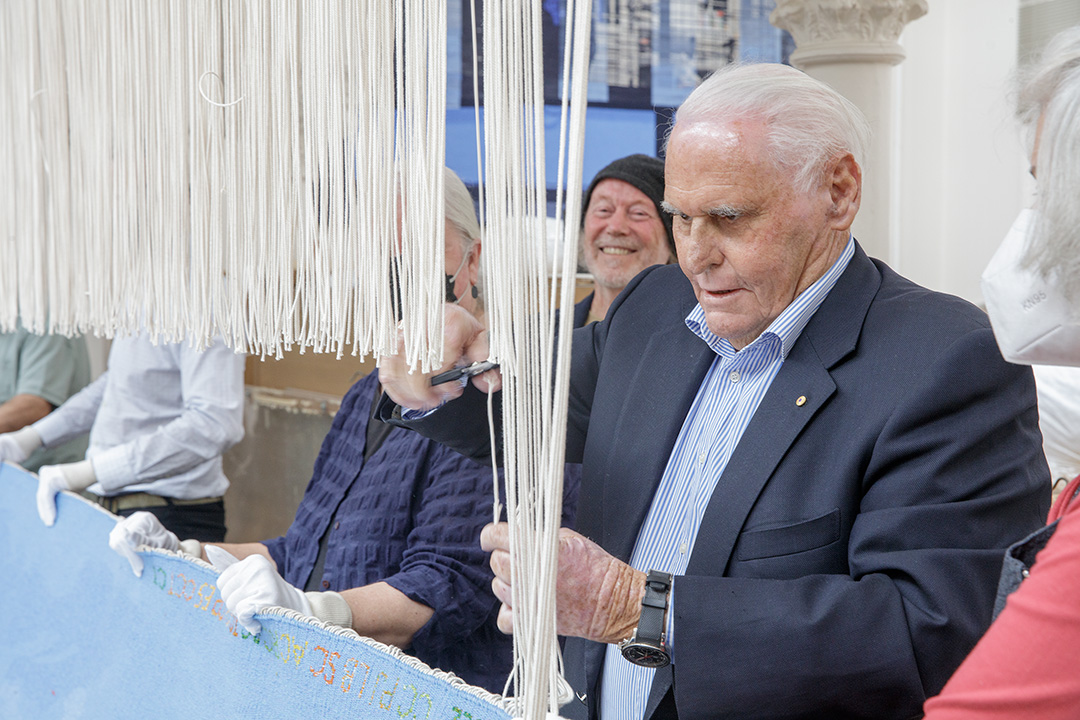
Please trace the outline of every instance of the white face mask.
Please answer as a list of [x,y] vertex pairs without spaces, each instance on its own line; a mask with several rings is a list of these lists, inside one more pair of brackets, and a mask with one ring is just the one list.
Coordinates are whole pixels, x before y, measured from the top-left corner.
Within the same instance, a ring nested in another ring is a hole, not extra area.
[[1080,366],[1080,326],[1054,276],[1042,278],[1036,269],[1021,267],[1021,260],[1035,215],[1034,210],[1026,209],[1020,213],[1009,232],[983,272],[981,285],[989,317],[1002,355],[1009,362],[1028,365],[1035,364]]

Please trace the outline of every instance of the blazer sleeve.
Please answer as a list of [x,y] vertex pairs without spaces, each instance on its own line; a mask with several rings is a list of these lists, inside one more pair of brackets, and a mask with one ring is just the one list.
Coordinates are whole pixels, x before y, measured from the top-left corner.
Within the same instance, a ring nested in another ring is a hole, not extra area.
[[[406,419],[402,417],[401,408],[383,392],[373,416],[384,423],[412,430],[473,460],[488,465],[492,464],[492,449],[487,417],[487,395],[468,383],[463,394],[458,398],[419,418]],[[496,422],[496,459],[500,461],[502,440],[501,422]],[[496,392],[492,399],[495,418],[501,419],[501,392]]]
[[[1034,387],[1029,369],[1006,364],[997,354],[989,327],[962,334],[920,374],[920,381],[908,387],[866,456],[861,476],[833,480],[859,484],[859,505],[851,525],[847,549],[848,573],[808,574],[791,578],[679,576],[675,579],[673,668],[676,699],[682,718],[723,715],[742,718],[819,717],[918,718],[924,698],[937,692],[988,625],[1004,545],[1038,524],[1048,502],[1045,463],[1039,453]],[[859,448],[846,447],[843,427],[833,427],[818,452],[865,454]]]
[[[462,396],[419,418],[403,419],[400,408],[384,392],[375,410],[375,417],[389,424],[413,430],[480,463],[491,464],[493,452],[500,465],[503,439],[501,406],[502,394],[498,391],[492,398],[492,407],[495,424],[495,448],[491,447],[491,435],[488,424],[487,395],[468,383]],[[566,446],[566,463],[581,463],[597,379],[599,375],[609,324],[606,320],[574,329],[573,335]],[[635,288],[660,265],[643,271],[629,283],[613,304],[608,314],[609,318]]]

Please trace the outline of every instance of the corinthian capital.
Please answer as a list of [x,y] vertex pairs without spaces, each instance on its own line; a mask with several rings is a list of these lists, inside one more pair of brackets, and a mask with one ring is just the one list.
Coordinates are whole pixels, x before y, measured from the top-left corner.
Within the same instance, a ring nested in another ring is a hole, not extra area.
[[862,60],[876,60],[895,63],[903,59],[903,51],[896,42],[906,24],[928,12],[928,0],[778,0],[769,20],[772,24],[791,33],[799,49],[792,59],[797,65],[800,54],[803,60],[825,60],[828,56],[859,55]]

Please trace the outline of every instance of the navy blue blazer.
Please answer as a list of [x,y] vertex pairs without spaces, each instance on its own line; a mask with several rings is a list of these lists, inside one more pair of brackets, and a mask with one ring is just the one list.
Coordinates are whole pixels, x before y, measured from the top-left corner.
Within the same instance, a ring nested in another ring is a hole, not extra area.
[[590,293],[580,301],[575,304],[574,309],[574,322],[573,327],[578,328],[582,327],[586,324],[594,295],[594,293]]
[[[963,300],[926,290],[857,250],[850,264],[791,349],[723,473],[706,510],[687,571],[674,581],[674,664],[656,674],[645,716],[694,718],[919,717],[924,699],[937,692],[989,624],[1004,547],[1041,525],[1049,505],[1048,472],[1042,453],[1032,373],[1002,360],[985,314]],[[575,331],[567,445],[568,461],[584,462],[577,529],[623,561],[628,560],[686,414],[715,355],[683,322],[697,300],[678,265],[646,269],[617,298],[604,321]],[[473,391],[411,426],[480,460],[489,452],[483,395]],[[604,645],[569,637],[564,650],[568,678],[580,697],[562,710],[564,716],[595,716]]]

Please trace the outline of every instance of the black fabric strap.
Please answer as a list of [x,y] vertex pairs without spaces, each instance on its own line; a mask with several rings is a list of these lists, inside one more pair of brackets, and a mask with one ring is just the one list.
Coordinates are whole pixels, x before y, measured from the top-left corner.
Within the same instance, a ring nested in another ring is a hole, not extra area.
[[660,645],[665,628],[665,615],[668,599],[668,592],[672,578],[671,574],[654,570],[650,570],[647,576],[645,592],[642,602],[642,609],[637,628],[636,638]]

